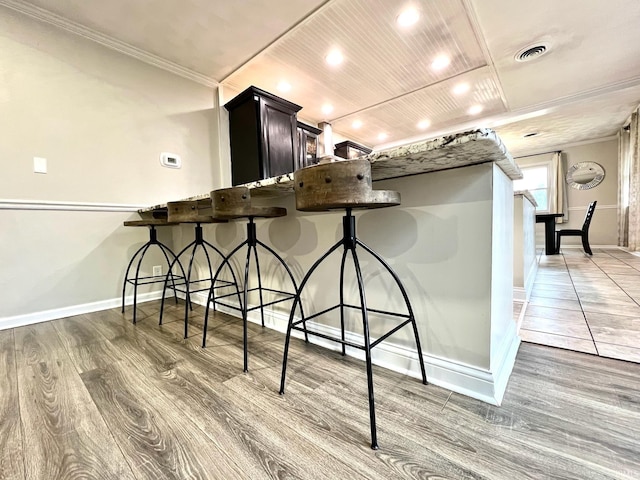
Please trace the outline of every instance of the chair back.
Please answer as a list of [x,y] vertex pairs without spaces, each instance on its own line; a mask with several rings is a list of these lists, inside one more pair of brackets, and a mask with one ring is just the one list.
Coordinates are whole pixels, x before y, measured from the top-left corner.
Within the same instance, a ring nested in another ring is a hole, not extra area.
[[587,211],[582,229],[583,232],[588,232],[593,215],[594,212],[596,207],[597,201],[592,201],[594,202],[591,202],[587,210]]

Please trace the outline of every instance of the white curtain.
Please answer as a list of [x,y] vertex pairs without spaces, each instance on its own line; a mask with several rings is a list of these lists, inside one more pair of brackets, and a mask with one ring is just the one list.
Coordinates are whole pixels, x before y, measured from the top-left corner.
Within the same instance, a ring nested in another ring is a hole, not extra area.
[[[639,108],[632,114],[629,129],[629,139],[627,151],[620,158],[620,162],[628,162],[628,211],[627,234],[627,246],[632,251],[636,251],[640,250],[640,142]],[[622,165],[620,172],[625,171],[626,165]],[[624,213],[623,207],[621,210],[621,217]]]
[[630,126],[619,130],[618,135],[618,203],[618,245],[628,247],[629,196],[631,159],[630,152]]
[[552,187],[550,193],[550,200],[549,211],[552,213],[563,213],[563,217],[556,218],[556,223],[563,223],[568,222],[568,203],[566,186],[565,181],[566,173],[565,162],[562,155],[562,152],[558,151],[553,154],[552,159],[552,164],[551,168],[552,174]]

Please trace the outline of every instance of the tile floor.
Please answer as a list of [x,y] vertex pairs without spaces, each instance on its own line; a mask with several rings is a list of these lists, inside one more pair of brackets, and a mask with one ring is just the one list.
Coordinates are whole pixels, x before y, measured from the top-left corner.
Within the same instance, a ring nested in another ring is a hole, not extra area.
[[[640,363],[640,257],[618,249],[594,249],[592,257],[577,249],[563,249],[560,255],[547,256],[541,253],[539,257],[539,267],[530,299],[520,326],[520,336],[524,341]],[[514,308],[514,317],[519,317],[520,305]]]

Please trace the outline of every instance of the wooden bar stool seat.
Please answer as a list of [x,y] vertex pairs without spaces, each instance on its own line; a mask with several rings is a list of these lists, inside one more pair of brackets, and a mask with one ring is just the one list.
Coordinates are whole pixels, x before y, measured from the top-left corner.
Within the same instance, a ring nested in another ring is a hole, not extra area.
[[[175,289],[185,295],[184,338],[188,337],[188,325],[189,309],[192,309],[191,300],[191,294],[200,292],[209,291],[215,292],[216,288],[235,287],[238,296],[238,287],[234,271],[227,262],[224,254],[215,246],[203,238],[202,224],[224,223],[228,220],[216,218],[202,211],[210,208],[210,200],[204,200],[190,200],[171,202],[167,202],[167,221],[176,224],[194,224],[194,239],[177,254],[175,262],[190,250],[189,262],[184,281],[177,284]],[[192,275],[195,257],[200,248],[203,252],[206,262],[208,276],[194,279]],[[211,257],[212,253],[219,258],[220,272],[221,267],[227,264],[232,280],[214,279],[214,269]],[[159,322],[160,326],[163,321],[163,310],[166,290],[169,286],[169,273],[166,274],[160,312]]]
[[[273,218],[286,216],[287,212],[286,208],[278,207],[256,206],[252,205],[250,190],[246,187],[235,187],[215,190],[210,193],[212,209],[214,217],[227,220],[236,219],[247,219],[247,238],[231,251],[225,260],[227,265],[232,257],[243,247],[247,247],[244,276],[242,300],[238,300],[238,305],[227,303],[226,299],[234,294],[221,295],[216,299],[212,288],[210,291],[205,316],[202,347],[206,347],[206,340],[208,320],[208,311],[210,302],[215,307],[216,303],[231,309],[240,311],[242,315],[243,328],[244,372],[248,371],[248,348],[247,329],[248,313],[256,309],[260,310],[262,327],[265,327],[264,308],[275,304],[293,299],[297,290],[297,284],[289,267],[278,253],[257,238],[255,218]],[[269,253],[283,266],[293,285],[293,293],[277,289],[264,287],[262,283],[258,253],[258,245]],[[252,253],[254,257],[258,287],[249,288],[249,276]],[[259,292],[259,304],[250,307],[248,301],[248,294],[255,291]],[[264,300],[263,292],[267,292],[278,298],[268,302]],[[214,276],[216,280],[222,264]]]
[[245,187],[233,187],[221,189],[210,192],[212,208],[217,218],[228,220],[247,218],[273,218],[287,216],[287,209],[282,207],[260,206],[252,206],[250,193],[249,189]]
[[[292,330],[304,330],[305,335],[317,336],[341,344],[344,356],[346,345],[364,351],[366,364],[368,388],[371,437],[371,449],[378,449],[371,354],[371,349],[405,326],[412,325],[423,384],[427,383],[423,357],[414,313],[405,288],[397,275],[387,262],[357,237],[355,219],[351,210],[389,207],[400,204],[400,193],[393,191],[377,191],[372,188],[370,161],[364,160],[351,160],[310,166],[294,172],[294,185],[297,209],[303,211],[326,211],[336,209],[347,210],[343,220],[343,237],[315,262],[302,281],[293,302],[286,335],[280,389],[280,394],[284,394],[289,344]],[[340,271],[339,290],[339,303],[316,313],[294,320],[297,306],[301,301],[301,295],[309,279],[323,261],[342,246],[343,248]],[[406,312],[395,312],[368,307],[364,283],[356,247],[366,251],[391,275],[406,305]],[[340,338],[299,327],[304,321],[329,314],[339,309],[341,332]],[[346,257],[350,251],[353,262],[359,296],[359,306],[346,303],[344,296],[344,277]],[[345,312],[346,308],[360,310],[363,327],[363,343],[345,340]],[[369,312],[398,320],[397,326],[373,340],[369,337]]]
[[[133,302],[133,323],[135,324],[137,320],[137,296],[138,286],[143,285],[147,285],[155,283],[171,281],[171,286],[174,290],[174,296],[177,304],[176,281],[183,281],[185,276],[181,264],[177,262],[182,274],[181,276],[174,275],[171,268],[176,261],[176,256],[170,248],[157,239],[157,234],[156,227],[169,226],[177,225],[175,223],[171,223],[164,219],[143,219],[139,220],[132,220],[123,222],[125,227],[145,227],[149,228],[149,240],[137,250],[130,260],[125,273],[122,291],[122,305],[121,312],[125,313],[125,296],[127,284],[132,284],[134,289]],[[160,249],[165,259],[168,269],[167,277],[163,276],[148,276],[140,277],[140,271],[143,260],[146,254],[149,250],[154,245]],[[130,271],[137,257],[137,261],[135,272],[135,276],[129,277]]]
[[314,165],[294,172],[294,179],[296,202],[296,209],[302,211],[327,211],[337,209],[364,209],[381,208],[400,205],[401,201],[399,191],[372,190],[371,165],[368,160],[353,160]]

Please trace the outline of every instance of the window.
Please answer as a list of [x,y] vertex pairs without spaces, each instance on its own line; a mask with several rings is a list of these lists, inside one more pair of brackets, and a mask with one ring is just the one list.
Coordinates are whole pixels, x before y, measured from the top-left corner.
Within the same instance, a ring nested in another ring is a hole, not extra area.
[[550,163],[546,163],[522,167],[523,179],[514,181],[514,190],[528,190],[535,199],[538,205],[536,211],[548,211],[549,207]]

